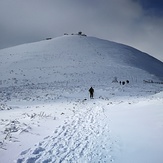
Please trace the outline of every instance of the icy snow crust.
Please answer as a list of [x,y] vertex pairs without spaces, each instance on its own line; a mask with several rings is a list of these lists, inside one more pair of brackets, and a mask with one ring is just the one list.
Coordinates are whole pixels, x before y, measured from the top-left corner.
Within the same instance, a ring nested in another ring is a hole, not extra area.
[[[159,163],[163,163],[163,109],[163,86],[162,82],[163,76],[163,63],[150,56],[135,49],[124,45],[92,37],[78,36],[65,36],[53,39],[30,44],[26,44],[6,49],[0,50],[0,152],[0,163],[9,163],[13,162],[22,163],[48,163],[52,162],[61,163],[71,162],[76,163],[84,162],[89,163],[103,162],[128,163],[151,163],[155,162]],[[88,90],[90,86],[94,86],[95,92],[94,99],[89,99]],[[130,84],[121,85],[113,81],[116,76],[119,82],[129,80]],[[144,80],[149,82],[143,82]]]

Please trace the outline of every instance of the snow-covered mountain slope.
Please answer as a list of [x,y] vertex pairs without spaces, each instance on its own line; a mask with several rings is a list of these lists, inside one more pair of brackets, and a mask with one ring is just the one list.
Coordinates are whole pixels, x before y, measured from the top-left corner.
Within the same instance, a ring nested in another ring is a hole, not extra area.
[[163,79],[163,63],[160,61],[150,56],[131,47],[116,43],[92,37],[87,37],[75,35],[76,36],[64,36],[60,37],[50,40],[46,40],[39,42],[28,44],[26,44],[6,49],[0,50],[0,70],[1,82],[3,85],[12,85],[38,83],[45,83],[55,82],[64,85],[73,83],[77,86],[87,86],[87,84],[92,85],[109,85],[115,76],[120,80],[129,80],[133,82],[137,81],[150,80],[154,80]]
[[[113,163],[137,163],[152,162],[163,163],[163,147],[161,143],[163,142],[163,112],[162,108],[163,100],[163,63],[148,55],[130,47],[120,44],[92,37],[87,37],[75,35],[73,36],[65,36],[53,39],[30,44],[26,44],[2,50],[0,50],[0,163],[10,163],[14,162],[21,163],[67,163],[71,162],[76,163],[82,162],[89,163],[97,163],[102,162]],[[94,99],[89,99],[89,94],[88,90],[92,84],[95,90]],[[129,80],[129,84],[122,85],[119,82]],[[118,82],[111,82],[116,79],[117,78]]]

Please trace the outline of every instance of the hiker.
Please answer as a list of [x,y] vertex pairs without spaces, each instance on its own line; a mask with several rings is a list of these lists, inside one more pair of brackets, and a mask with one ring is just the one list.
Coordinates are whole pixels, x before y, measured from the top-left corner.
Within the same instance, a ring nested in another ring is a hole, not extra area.
[[125,81],[122,81],[122,85],[125,85]]
[[89,89],[90,95],[91,100],[93,98],[94,90],[92,87]]

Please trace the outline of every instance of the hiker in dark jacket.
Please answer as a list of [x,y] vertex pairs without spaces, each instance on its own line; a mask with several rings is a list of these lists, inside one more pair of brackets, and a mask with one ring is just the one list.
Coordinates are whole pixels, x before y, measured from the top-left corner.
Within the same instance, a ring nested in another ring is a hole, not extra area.
[[90,95],[91,100],[93,98],[94,90],[92,87],[89,89]]

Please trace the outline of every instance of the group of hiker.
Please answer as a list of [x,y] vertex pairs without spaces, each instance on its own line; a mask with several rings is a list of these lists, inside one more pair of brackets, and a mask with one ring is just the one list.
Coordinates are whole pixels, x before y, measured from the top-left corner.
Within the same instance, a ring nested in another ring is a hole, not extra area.
[[[94,89],[91,87],[89,90],[90,95],[90,99],[93,99],[94,93]],[[118,82],[120,83],[121,86],[121,84],[124,85],[125,85],[125,83],[129,84],[129,80],[125,80],[127,81],[122,81]]]

